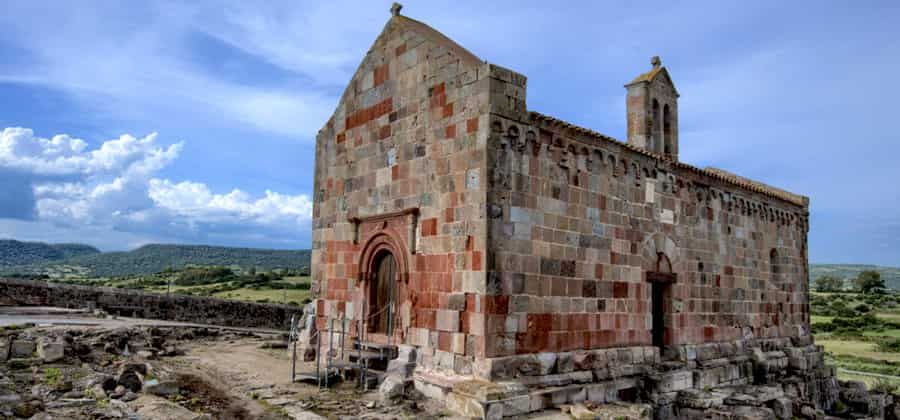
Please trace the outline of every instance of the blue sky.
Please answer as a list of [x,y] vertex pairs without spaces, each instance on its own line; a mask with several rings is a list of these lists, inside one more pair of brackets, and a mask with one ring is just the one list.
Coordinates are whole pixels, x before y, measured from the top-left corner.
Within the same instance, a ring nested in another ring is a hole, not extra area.
[[[255,247],[300,248],[309,247],[314,137],[335,106],[346,82],[387,20],[390,2],[292,2],[89,2],[76,3],[8,1],[0,18],[0,231],[0,237],[56,242],[81,241],[108,250],[128,249],[150,242],[205,243]],[[892,74],[900,65],[900,2],[561,2],[405,1],[404,14],[431,24],[482,58],[528,75],[528,107],[624,140],[625,136],[624,84],[649,67],[649,57],[660,54],[679,90],[681,160],[700,166],[715,166],[811,197],[810,261],[900,265],[900,137],[895,106],[900,90]]]

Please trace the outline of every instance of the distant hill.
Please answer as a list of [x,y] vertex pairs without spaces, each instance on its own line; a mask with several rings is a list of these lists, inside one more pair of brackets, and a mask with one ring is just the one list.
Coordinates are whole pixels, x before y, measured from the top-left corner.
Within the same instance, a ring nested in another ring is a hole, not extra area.
[[826,275],[834,276],[839,278],[850,279],[856,278],[859,272],[869,270],[874,270],[879,272],[886,285],[889,289],[900,291],[900,268],[896,267],[891,267],[871,265],[843,264],[810,264],[810,281],[815,281],[815,279],[821,276]]
[[97,248],[82,244],[50,244],[39,242],[25,242],[13,240],[0,240],[0,269],[6,267],[60,261],[69,258],[94,255],[101,253]]
[[100,253],[74,255],[68,258],[33,260],[12,260],[19,263],[0,267],[0,272],[29,274],[72,275],[83,277],[110,277],[154,274],[169,269],[178,269],[190,266],[237,266],[245,269],[254,268],[259,270],[288,269],[309,272],[311,254],[309,250],[280,250],[224,247],[199,245],[176,245],[155,244],[143,246],[132,251]]

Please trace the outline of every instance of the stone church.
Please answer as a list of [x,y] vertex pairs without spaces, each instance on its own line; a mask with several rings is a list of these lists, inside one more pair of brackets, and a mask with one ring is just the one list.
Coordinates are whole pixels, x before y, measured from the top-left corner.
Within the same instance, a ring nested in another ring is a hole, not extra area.
[[627,138],[624,142],[528,108],[526,76],[487,62],[429,26],[400,14],[398,5],[350,81],[334,113],[317,135],[312,265],[316,320],[320,329],[334,317],[360,322],[370,340],[408,345],[416,350],[414,385],[427,395],[446,399],[456,411],[483,416],[508,416],[581,400],[633,400],[643,391],[653,393],[658,412],[670,411],[677,392],[756,383],[789,374],[798,377],[793,393],[817,407],[827,403],[823,382],[833,381],[823,365],[821,347],[813,345],[809,330],[807,242],[809,198],[714,168],[700,168],[679,160],[679,94],[669,70],[654,56],[648,71],[625,83]]

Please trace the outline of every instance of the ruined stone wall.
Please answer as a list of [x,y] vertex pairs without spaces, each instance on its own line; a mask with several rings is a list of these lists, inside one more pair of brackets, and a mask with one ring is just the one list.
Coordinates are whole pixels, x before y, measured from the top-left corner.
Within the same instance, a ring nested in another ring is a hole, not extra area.
[[665,294],[665,340],[668,345],[714,342],[748,338],[795,337],[808,327],[808,306],[806,252],[806,198],[768,193],[759,186],[739,186],[723,176],[655,157],[598,134],[537,113],[520,113],[492,115],[489,159],[491,220],[488,289],[504,302],[495,313],[487,314],[488,357],[536,352],[651,345],[651,287],[645,273],[657,270],[658,253],[665,255],[678,279]]
[[0,279],[0,296],[4,296],[8,303],[27,306],[49,306],[69,308],[99,308],[109,313],[143,318],[250,328],[288,329],[291,316],[295,314],[299,316],[302,312],[301,308],[285,305],[265,304],[183,295],[166,295],[135,290],[71,285],[51,282],[16,279]]
[[365,280],[370,248],[380,246],[395,252],[400,265],[396,339],[421,347],[426,363],[466,372],[475,355],[483,352],[483,319],[466,316],[466,309],[477,305],[475,296],[484,293],[486,231],[484,174],[489,74],[487,65],[424,25],[401,16],[394,16],[370,50],[344,94],[335,113],[317,136],[312,262],[313,292],[320,298],[316,304],[319,324],[331,317],[361,318],[366,309]]

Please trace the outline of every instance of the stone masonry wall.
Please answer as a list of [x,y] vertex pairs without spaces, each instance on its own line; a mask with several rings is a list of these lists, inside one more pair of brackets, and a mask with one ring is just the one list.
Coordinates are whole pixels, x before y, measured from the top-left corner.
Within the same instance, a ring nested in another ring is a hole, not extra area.
[[312,262],[313,292],[318,298],[317,311],[320,328],[329,316],[361,319],[366,305],[364,282],[368,249],[376,244],[392,250],[401,266],[395,338],[420,347],[425,363],[466,372],[475,356],[484,354],[484,318],[468,315],[467,309],[480,305],[479,297],[484,291],[486,221],[484,184],[486,131],[490,68],[472,55],[423,24],[402,16],[394,16],[376,41],[347,88],[334,114],[317,136]]
[[494,313],[487,314],[487,357],[536,352],[651,345],[650,285],[645,273],[657,270],[658,253],[665,255],[678,279],[665,294],[665,341],[670,345],[728,341],[737,339],[797,336],[808,327],[807,261],[806,254],[807,210],[805,201],[792,202],[752,187],[741,187],[719,176],[639,151],[619,142],[540,114],[517,111],[493,113],[490,123],[489,152],[490,251],[487,291],[501,301]]
[[51,282],[16,279],[0,279],[0,295],[14,304],[28,306],[49,306],[69,308],[87,308],[92,306],[110,313],[144,318],[237,327],[281,329],[288,330],[292,314],[302,315],[302,308],[283,305],[254,303],[220,299],[182,295],[169,295],[124,289],[71,285]]

